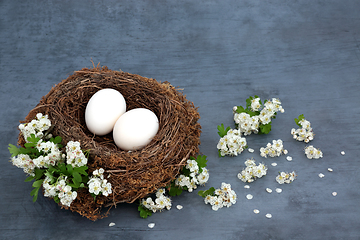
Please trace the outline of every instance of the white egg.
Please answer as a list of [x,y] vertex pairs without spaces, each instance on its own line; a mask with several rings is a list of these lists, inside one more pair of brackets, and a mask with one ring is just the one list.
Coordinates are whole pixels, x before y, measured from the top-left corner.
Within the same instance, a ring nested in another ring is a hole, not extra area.
[[114,89],[107,88],[98,91],[91,97],[86,107],[85,114],[85,119],[86,125],[89,131],[96,135],[102,136],[107,134],[111,132],[118,118],[126,112],[126,103],[124,98],[122,94],[118,91]]
[[156,134],[159,128],[159,121],[156,115],[151,111],[147,109],[143,108],[137,108],[129,111],[123,114],[117,121],[114,127],[113,132],[113,138],[117,146],[122,149],[127,151],[132,150],[138,150],[146,146],[152,139]]

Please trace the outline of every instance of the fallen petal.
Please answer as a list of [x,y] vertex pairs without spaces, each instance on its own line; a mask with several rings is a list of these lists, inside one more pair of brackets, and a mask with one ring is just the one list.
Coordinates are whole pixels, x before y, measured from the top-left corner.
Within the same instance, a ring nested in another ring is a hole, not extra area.
[[253,211],[256,215],[257,214],[260,212],[258,209],[254,209]]
[[250,148],[248,148],[248,151],[251,153],[255,152],[254,151],[254,149]]
[[345,151],[341,151],[341,155],[345,155]]
[[110,227],[115,226],[115,223],[113,222],[112,221],[109,225]]
[[269,213],[265,215],[267,219],[268,218],[272,218],[272,214]]
[[274,162],[270,164],[273,166],[277,166],[277,164],[278,163]]
[[333,172],[333,169],[332,168],[328,168],[329,173],[330,172]]
[[268,193],[272,193],[272,189],[268,188],[266,188],[266,190]]
[[335,196],[337,195],[337,192],[333,192],[332,195]]
[[149,223],[148,226],[150,228],[154,228],[155,224],[156,223]]
[[249,189],[251,187],[249,185],[245,185],[244,188]]
[[286,158],[288,161],[292,161],[292,157],[291,156],[287,156]]
[[247,193],[246,198],[250,200],[253,198],[253,195],[249,194],[248,195]]
[[318,176],[321,178],[323,178],[325,175],[322,173],[321,172]]
[[178,210],[180,210],[184,207],[182,205],[178,205],[176,206]]
[[279,193],[283,192],[282,191],[282,189],[280,188],[276,188],[276,192]]

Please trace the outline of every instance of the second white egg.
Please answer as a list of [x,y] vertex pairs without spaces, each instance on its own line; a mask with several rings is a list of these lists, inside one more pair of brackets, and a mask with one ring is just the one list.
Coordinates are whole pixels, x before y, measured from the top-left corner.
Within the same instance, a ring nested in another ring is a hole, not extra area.
[[113,138],[116,145],[123,150],[138,150],[144,147],[149,144],[158,131],[159,127],[159,121],[156,115],[150,110],[143,108],[137,108],[129,111],[123,114],[117,121],[114,127],[113,132]]

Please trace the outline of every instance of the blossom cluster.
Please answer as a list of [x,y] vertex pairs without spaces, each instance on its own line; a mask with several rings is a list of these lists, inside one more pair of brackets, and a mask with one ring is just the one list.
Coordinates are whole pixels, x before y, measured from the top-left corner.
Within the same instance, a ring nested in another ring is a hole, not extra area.
[[229,155],[232,156],[237,156],[237,155],[242,153],[247,146],[247,143],[245,138],[241,136],[241,130],[239,129],[230,129],[227,133],[226,135],[221,138],[220,139],[217,145],[217,149],[219,150],[221,156]]
[[251,102],[250,109],[251,112],[256,112],[256,114],[250,114],[244,111],[239,113],[237,111],[238,107],[234,106],[233,110],[234,114],[234,120],[237,125],[240,132],[246,136],[252,133],[258,134],[260,125],[265,125],[270,123],[272,118],[274,118],[277,112],[283,113],[285,111],[281,105],[281,101],[276,98],[272,98],[272,100],[266,100],[263,106],[259,97],[255,98],[251,98]]
[[295,180],[296,176],[296,174],[294,170],[293,172],[289,173],[284,172],[280,172],[278,176],[277,175],[276,180],[279,184],[290,183]]
[[68,185],[67,184],[67,176],[60,176],[54,184],[51,184],[51,178],[47,175],[43,182],[44,194],[45,197],[51,197],[53,198],[58,197],[60,201],[61,204],[65,206],[70,207],[71,203],[75,200],[77,196],[77,192],[76,191],[72,191],[72,187]]
[[70,141],[67,143],[66,150],[67,154],[66,161],[67,164],[71,164],[73,168],[74,167],[80,167],[86,165],[87,165],[87,159],[80,147],[80,142],[76,141]]
[[99,168],[101,169],[94,170],[92,174],[92,176],[87,183],[89,187],[89,192],[95,195],[100,195],[98,194],[102,193],[102,195],[107,196],[112,193],[112,188],[111,183],[106,180],[108,179],[104,179],[104,170],[103,168]]
[[48,130],[51,126],[51,121],[49,120],[47,115],[43,115],[42,113],[38,113],[35,120],[34,118],[31,122],[19,125],[19,129],[23,135],[26,142],[28,142],[27,138],[31,136],[32,133],[33,135],[34,133],[35,137],[43,138],[44,136],[44,131]]
[[281,154],[285,154],[285,155],[289,152],[285,149],[284,149],[282,140],[280,139],[276,140],[274,140],[273,139],[272,144],[269,142],[265,148],[263,147],[260,148],[260,155],[263,157],[267,158],[268,156],[271,157],[277,157],[281,155]]
[[238,172],[238,177],[241,181],[246,182],[252,182],[259,178],[260,178],[266,175],[267,171],[267,166],[261,163],[258,164],[260,165],[256,165],[255,161],[252,159],[247,159],[245,162],[246,168],[244,169],[239,173]]
[[165,208],[168,210],[170,210],[172,205],[171,203],[171,199],[169,197],[165,196],[165,189],[163,188],[159,188],[156,193],[156,197],[155,201],[150,197],[141,200],[141,205],[155,213],[157,211],[161,211]]
[[312,145],[308,146],[304,149],[306,155],[308,159],[314,159],[312,158],[316,159],[324,157],[323,156],[323,154],[321,150],[313,147]]
[[235,191],[231,189],[231,185],[223,182],[221,186],[221,189],[215,189],[214,194],[215,195],[207,195],[204,200],[205,204],[209,204],[212,206],[212,210],[216,211],[221,208],[224,207],[230,207],[231,205],[236,203],[237,197]]
[[306,143],[314,139],[314,134],[310,122],[305,119],[302,119],[297,123],[302,127],[297,129],[293,128],[291,130],[291,134],[292,134],[294,139],[298,141],[303,141]]
[[196,160],[189,159],[188,161],[187,159],[187,165],[184,167],[190,171],[190,172],[189,176],[184,176],[186,175],[182,174],[175,180],[175,186],[184,187],[186,187],[188,192],[192,192],[193,190],[197,188],[197,185],[203,185],[207,182],[209,178],[209,174],[208,170],[204,167],[202,167],[202,170],[200,174],[199,167]]

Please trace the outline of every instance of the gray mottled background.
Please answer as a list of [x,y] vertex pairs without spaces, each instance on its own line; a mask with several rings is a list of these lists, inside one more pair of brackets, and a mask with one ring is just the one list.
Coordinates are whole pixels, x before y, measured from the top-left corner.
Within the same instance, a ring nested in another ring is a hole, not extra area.
[[[258,0],[212,1],[81,1],[20,1],[0,0],[0,159],[0,231],[2,239],[238,239],[360,239],[359,125],[360,121],[359,93],[360,87],[360,2],[355,0],[263,1]],[[61,209],[53,202],[41,196],[34,205],[29,194],[32,188],[30,183],[23,183],[26,177],[21,170],[11,165],[7,144],[16,144],[18,121],[24,119],[27,114],[51,88],[76,70],[92,66],[91,59],[114,70],[121,70],[170,83],[183,89],[188,98],[200,109],[202,130],[200,150],[209,159],[210,180],[206,187],[219,187],[222,182],[230,183],[238,195],[238,202],[231,207],[214,212],[196,193],[186,193],[172,199],[174,208],[144,220],[139,217],[136,205],[122,204],[111,210],[108,218],[92,222],[75,213]],[[237,157],[218,158],[216,146],[219,139],[216,127],[222,123],[233,127],[232,106],[245,104],[245,99],[256,94],[263,99],[276,97],[282,100],[286,112],[273,121],[273,130],[267,136],[253,135],[247,137],[249,147],[254,148],[256,153],[245,152]],[[323,151],[324,159],[308,160],[303,153],[304,143],[293,141],[289,131],[296,126],[293,119],[303,113],[311,122],[316,136],[312,144]],[[251,156],[269,166],[268,175],[250,185],[251,189],[243,189],[245,184],[235,177],[244,166],[244,161]],[[274,139],[282,139],[294,161],[288,162],[284,157],[265,159],[260,157],[258,149]],[[284,192],[268,194],[264,189],[280,187],[274,180],[278,171],[297,171],[298,177],[292,184],[281,186]],[[251,201],[244,198],[249,192],[255,196]],[[153,229],[147,228],[150,221],[156,224]],[[272,219],[266,219],[265,213],[272,213]],[[260,209],[260,215],[252,213],[255,208]],[[175,209],[177,204],[184,205],[182,210]],[[278,162],[278,167],[271,167],[271,162]],[[334,173],[327,172],[328,167],[334,168]],[[318,173],[325,173],[325,178],[319,178]],[[107,226],[111,222],[117,223],[112,227]],[[339,194],[335,197],[331,196],[334,191]],[[343,157],[341,151],[347,152]]]

